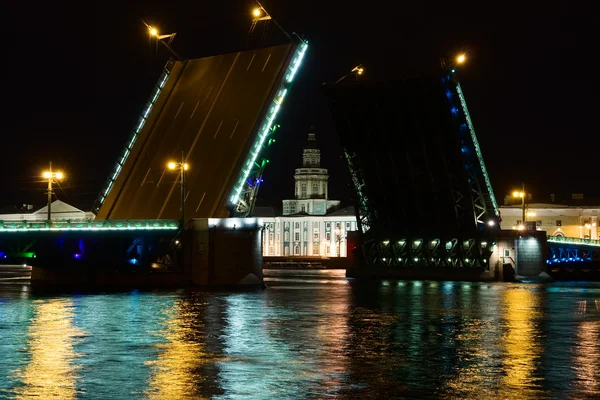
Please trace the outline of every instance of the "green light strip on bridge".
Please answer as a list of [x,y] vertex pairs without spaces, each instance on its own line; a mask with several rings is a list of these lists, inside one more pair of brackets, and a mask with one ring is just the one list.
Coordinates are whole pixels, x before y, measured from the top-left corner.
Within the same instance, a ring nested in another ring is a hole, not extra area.
[[116,220],[109,220],[107,221],[83,223],[79,222],[53,222],[50,226],[46,223],[39,223],[15,222],[15,223],[0,221],[0,233],[7,232],[46,232],[69,231],[131,231],[135,230],[139,231],[150,230],[175,230],[179,229],[179,222],[174,220],[145,220],[142,222],[138,221]]
[[474,145],[479,162],[484,178],[486,186],[490,195],[495,215],[499,217],[500,215],[499,210],[489,176],[488,175],[480,148],[470,116],[463,93],[461,87],[458,82],[456,87],[461,105],[466,118],[471,137]]
[[300,66],[308,45],[304,40],[297,49],[289,65],[280,87],[275,96],[267,114],[259,130],[258,135],[253,147],[252,147],[242,168],[240,176],[234,186],[230,201],[235,208],[240,200],[240,195],[247,182],[246,182],[256,160],[267,136],[274,122],[278,112],[292,82],[296,73]]
[[600,240],[587,239],[568,237],[547,237],[547,241],[551,243],[560,243],[576,245],[583,245],[587,246],[600,247]]

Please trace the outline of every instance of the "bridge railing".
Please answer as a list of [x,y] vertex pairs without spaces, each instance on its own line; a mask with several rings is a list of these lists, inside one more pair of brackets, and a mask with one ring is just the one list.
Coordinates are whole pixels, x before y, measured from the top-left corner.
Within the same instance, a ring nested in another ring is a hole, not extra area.
[[179,220],[82,220],[31,221],[4,221],[0,220],[0,232],[46,231],[83,230],[91,231],[110,230],[175,230],[179,228]]
[[565,237],[559,236],[555,236],[551,237],[548,237],[547,241],[551,243],[565,243],[585,245],[596,246],[600,246],[600,240],[595,240],[593,239],[583,238]]

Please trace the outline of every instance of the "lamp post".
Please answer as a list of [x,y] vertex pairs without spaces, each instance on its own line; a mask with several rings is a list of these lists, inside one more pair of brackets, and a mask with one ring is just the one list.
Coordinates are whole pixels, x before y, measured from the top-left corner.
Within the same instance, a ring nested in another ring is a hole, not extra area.
[[54,180],[59,180],[63,179],[63,173],[59,171],[55,172],[52,171],[52,163],[50,160],[49,166],[49,170],[44,172],[43,177],[48,180],[48,190],[47,194],[48,196],[47,213],[47,217],[48,221],[51,221],[51,206],[53,190],[53,184]]
[[523,230],[525,225],[526,220],[525,201],[525,195],[524,182],[522,185],[522,189],[519,193],[519,191],[514,191],[512,196],[516,198],[520,197],[521,199],[522,213],[522,218]]
[[364,73],[364,68],[361,63],[360,65],[355,66],[350,72],[338,79],[335,83],[336,84],[340,82],[347,77],[352,74],[356,74],[355,75],[357,78]]
[[153,27],[149,25],[144,22],[144,23],[148,29],[149,35],[156,38],[160,42],[166,47],[169,51],[177,60],[182,60],[179,56],[173,49],[170,44],[162,40],[168,38],[170,43],[175,37],[177,33],[176,32],[168,34],[160,34],[157,28]]
[[181,162],[172,162],[174,161],[168,163],[168,168],[171,170],[178,170],[180,174],[181,196],[181,210],[180,208],[181,216],[181,228],[183,229],[185,221],[185,186],[186,182],[185,177],[185,171],[189,170],[189,165],[185,161],[184,157],[184,153],[182,150],[181,155]]

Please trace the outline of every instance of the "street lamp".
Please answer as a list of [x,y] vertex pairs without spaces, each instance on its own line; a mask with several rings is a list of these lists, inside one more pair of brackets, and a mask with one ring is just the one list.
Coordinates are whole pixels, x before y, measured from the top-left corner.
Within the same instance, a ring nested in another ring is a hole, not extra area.
[[186,185],[185,172],[189,169],[189,165],[185,161],[184,157],[184,153],[182,150],[181,155],[181,162],[172,162],[174,161],[168,163],[168,168],[171,170],[178,170],[180,174],[181,196],[181,210],[180,208],[181,216],[181,226],[183,230],[185,221],[184,216],[185,218],[185,183]]
[[364,66],[363,68],[362,64],[358,64],[360,65],[355,66],[350,72],[340,78],[335,82],[336,84],[340,82],[344,79],[350,75],[354,74],[358,80],[358,78],[359,75],[363,75],[364,71]]
[[466,60],[466,56],[465,54],[461,54],[457,56],[456,59],[457,64],[461,64],[465,62]]
[[[166,47],[177,60],[181,60],[180,56],[171,48],[170,43],[175,37],[177,33],[176,32],[168,34],[160,34],[157,28],[149,25],[142,21],[147,28],[150,36],[154,37]],[[169,43],[162,40],[168,38],[170,38]]]
[[525,194],[524,182],[522,185],[522,190],[520,191],[514,191],[513,193],[513,197],[517,198],[521,198],[522,212],[522,223],[524,227],[525,225],[526,219],[525,202],[525,198],[526,192]]
[[49,170],[43,173],[43,178],[48,180],[48,193],[47,191],[48,198],[47,213],[47,217],[48,221],[51,221],[51,205],[52,199],[53,189],[52,185],[54,181],[62,180],[64,176],[62,172],[59,171],[55,172],[52,171],[52,161],[49,164]]

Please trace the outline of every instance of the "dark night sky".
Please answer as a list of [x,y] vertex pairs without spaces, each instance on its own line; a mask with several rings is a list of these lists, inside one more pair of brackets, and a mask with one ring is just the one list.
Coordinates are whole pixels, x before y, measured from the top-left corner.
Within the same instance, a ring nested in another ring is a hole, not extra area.
[[[322,146],[324,166],[330,168],[330,197],[347,199],[349,191],[334,131],[319,84],[334,81],[358,63],[365,64],[370,79],[439,74],[439,58],[466,51],[470,58],[460,77],[498,200],[523,180],[534,194],[583,192],[588,196],[600,197],[600,134],[597,121],[598,112],[596,58],[599,31],[591,9],[576,9],[567,2],[547,1],[539,4],[474,2],[391,2],[371,1],[354,6],[349,1],[263,1],[263,5],[282,26],[307,38],[312,45],[279,121],[282,125],[261,192],[262,204],[274,203],[293,194],[292,172],[300,163],[301,147],[309,127],[314,124]],[[2,124],[2,169],[4,173],[0,204],[44,203],[44,184],[38,177],[50,159],[70,176],[58,198],[89,209],[132,128],[167,57],[165,50],[151,48],[141,18],[167,32],[178,31],[174,46],[179,53],[191,58],[244,49],[248,39],[249,13],[255,3],[248,0],[215,2],[147,1],[106,1],[69,7],[72,2],[10,5],[5,17],[4,54],[4,102]],[[276,28],[271,25],[266,41],[278,39]],[[260,39],[259,27],[252,43]]]

